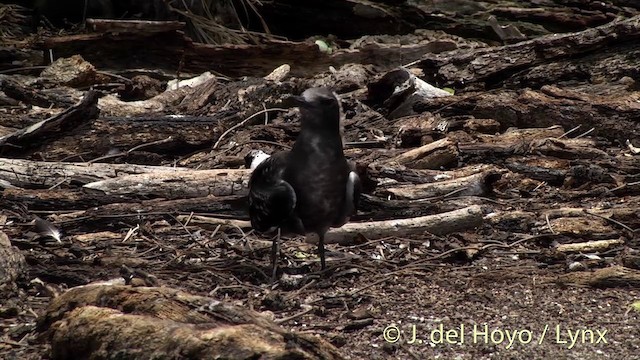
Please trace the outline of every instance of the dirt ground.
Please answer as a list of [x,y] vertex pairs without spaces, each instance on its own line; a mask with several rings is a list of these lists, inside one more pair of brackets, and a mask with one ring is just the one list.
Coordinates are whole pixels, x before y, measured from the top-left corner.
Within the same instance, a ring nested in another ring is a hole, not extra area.
[[[61,258],[54,262],[41,252],[34,251],[28,256],[32,276],[41,278],[48,283],[73,285],[117,276],[116,263],[128,259],[155,258],[144,269],[153,273],[163,284],[219,299],[253,307],[260,311],[271,310],[276,318],[285,318],[300,312],[299,303],[313,303],[315,312],[287,322],[283,326],[295,331],[311,332],[329,339],[345,357],[353,359],[424,359],[523,359],[556,357],[562,359],[633,359],[638,352],[638,313],[629,307],[639,296],[636,289],[602,289],[559,285],[547,280],[565,272],[564,266],[543,264],[534,260],[536,247],[530,245],[529,250],[488,253],[472,263],[450,264],[433,260],[421,269],[401,272],[393,260],[377,261],[369,259],[381,250],[382,241],[355,248],[329,247],[334,251],[357,254],[360,258],[338,267],[335,271],[353,270],[343,275],[336,273],[318,279],[303,290],[269,290],[263,279],[252,279],[256,266],[266,272],[268,264],[267,249],[261,255],[248,253],[235,261],[230,259],[197,265],[179,264],[174,253],[183,253],[190,243],[177,234],[159,238],[160,253],[145,251],[149,244],[112,245],[111,257],[119,260],[105,263],[106,253],[91,251],[96,260],[71,263]],[[26,344],[21,338],[30,338],[36,315],[43,312],[49,300],[31,291],[17,299],[18,314],[4,315],[2,323],[4,338],[2,352],[4,359],[47,359],[47,346]],[[399,244],[411,246],[409,241],[390,240],[383,242],[388,254],[403,252]],[[286,254],[298,249],[292,240],[285,248]],[[572,347],[569,332],[581,334]],[[441,325],[443,332],[454,331],[449,337],[437,337]],[[520,335],[510,344],[506,332]],[[212,244],[207,252],[218,252],[219,248]],[[589,330],[594,334],[583,339],[582,334]],[[401,330],[401,339],[396,340],[396,328]],[[235,264],[236,270],[230,270],[226,264]],[[484,338],[485,324],[488,328],[488,338]],[[332,269],[340,262],[330,261]],[[373,320],[360,322],[356,319]]]

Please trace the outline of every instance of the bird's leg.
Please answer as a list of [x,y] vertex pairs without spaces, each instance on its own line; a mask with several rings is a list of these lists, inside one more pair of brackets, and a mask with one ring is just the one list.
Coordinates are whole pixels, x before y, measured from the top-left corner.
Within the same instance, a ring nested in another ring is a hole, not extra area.
[[321,269],[324,270],[326,266],[325,256],[324,239],[324,232],[322,232],[317,235],[319,235],[318,246],[318,252],[321,262]]
[[271,258],[272,262],[272,283],[275,283],[277,272],[277,266],[279,255],[280,249],[279,245],[281,232],[280,228],[278,228],[276,237],[273,239],[272,246]]

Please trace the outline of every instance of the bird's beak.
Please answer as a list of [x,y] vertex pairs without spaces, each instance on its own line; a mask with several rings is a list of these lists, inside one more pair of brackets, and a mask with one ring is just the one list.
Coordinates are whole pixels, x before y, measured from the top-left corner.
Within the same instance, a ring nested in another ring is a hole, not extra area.
[[283,105],[288,108],[294,107],[298,107],[306,105],[307,103],[303,96],[289,96],[283,100]]

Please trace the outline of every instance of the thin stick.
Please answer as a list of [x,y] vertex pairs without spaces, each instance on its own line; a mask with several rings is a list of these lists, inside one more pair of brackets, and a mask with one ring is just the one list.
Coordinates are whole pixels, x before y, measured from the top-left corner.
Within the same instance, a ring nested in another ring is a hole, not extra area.
[[312,306],[309,306],[309,308],[303,311],[288,317],[273,321],[277,324],[282,324],[289,321],[296,319],[305,315],[315,310],[314,309]]
[[615,220],[598,214],[592,213],[585,209],[582,210],[587,214],[606,220],[618,225],[631,232],[635,232],[635,230],[624,224]]
[[558,139],[560,139],[568,135],[578,129],[583,125],[580,124],[566,132],[557,138]]
[[575,137],[574,139],[577,139],[587,135],[595,130],[595,128],[591,128],[591,129]]
[[63,183],[67,181],[67,180],[66,176],[65,178],[61,180],[55,184],[51,186],[48,190],[52,190],[63,184]]
[[250,116],[239,123],[233,126],[223,133],[221,135],[213,146],[213,149],[216,149],[223,138],[231,132],[238,128],[242,126],[251,119],[257,116],[270,111],[286,111],[289,109],[277,108],[269,108],[271,109],[267,109],[259,111]]
[[547,225],[552,234],[556,234],[552,227],[550,223],[549,215],[547,213],[546,216],[545,215]]
[[138,150],[144,147],[156,145],[165,143],[169,142],[173,140],[173,136],[169,136],[168,138],[151,142],[138,145],[130,149],[125,152],[123,152],[116,154],[107,155],[93,159],[87,162],[89,164],[97,162],[101,160],[109,159],[110,158],[114,158],[127,155],[134,151]]

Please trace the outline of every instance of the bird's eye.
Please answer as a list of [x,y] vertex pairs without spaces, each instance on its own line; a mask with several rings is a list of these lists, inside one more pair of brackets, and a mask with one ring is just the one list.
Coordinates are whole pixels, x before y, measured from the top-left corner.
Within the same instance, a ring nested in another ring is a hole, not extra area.
[[334,103],[335,99],[331,97],[321,97],[320,99],[320,103],[324,105],[328,105]]

